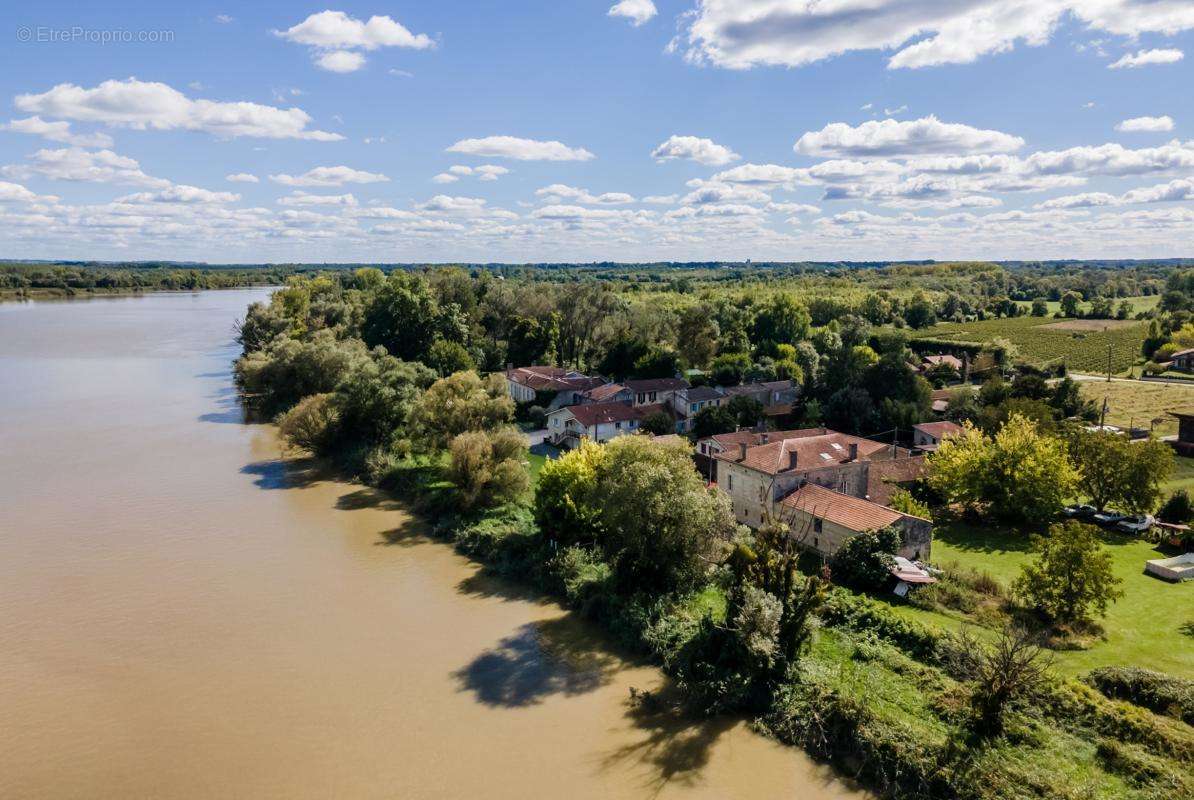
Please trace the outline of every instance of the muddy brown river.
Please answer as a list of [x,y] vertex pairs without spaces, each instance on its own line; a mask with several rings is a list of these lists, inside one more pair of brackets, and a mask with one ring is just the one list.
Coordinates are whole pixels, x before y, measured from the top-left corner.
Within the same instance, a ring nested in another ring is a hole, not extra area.
[[620,656],[598,632],[553,604],[485,576],[448,546],[428,540],[399,505],[283,455],[270,427],[243,423],[230,380],[234,321],[264,289],[0,305],[0,798],[714,798],[837,798],[857,796],[824,768],[730,720],[695,722],[667,713],[635,713],[627,703],[629,687],[660,688],[658,671]]

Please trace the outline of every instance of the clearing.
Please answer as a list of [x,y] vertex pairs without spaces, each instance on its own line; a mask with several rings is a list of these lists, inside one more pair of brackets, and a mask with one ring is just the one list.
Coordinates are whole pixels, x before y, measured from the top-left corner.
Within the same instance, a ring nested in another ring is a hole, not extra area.
[[1165,412],[1194,408],[1194,382],[1188,385],[1183,384],[1141,381],[1111,381],[1083,380],[1079,384],[1082,397],[1092,400],[1100,409],[1105,398],[1108,405],[1106,420],[1108,424],[1126,428],[1132,426],[1148,428],[1156,420],[1153,430],[1159,437],[1177,433],[1177,421]]

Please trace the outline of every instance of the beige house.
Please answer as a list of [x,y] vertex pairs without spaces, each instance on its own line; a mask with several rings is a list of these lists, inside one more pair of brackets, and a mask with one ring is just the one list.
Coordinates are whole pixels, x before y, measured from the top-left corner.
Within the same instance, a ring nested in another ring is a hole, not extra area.
[[913,442],[916,448],[923,450],[935,450],[945,438],[963,433],[963,427],[951,421],[938,421],[917,424],[913,426]]
[[[825,429],[794,431],[762,443],[738,442],[736,448],[726,448],[714,455],[717,486],[729,495],[737,521],[755,528],[771,520],[790,522],[804,545],[825,555],[832,555],[848,535],[893,525],[907,532],[907,540],[899,555],[927,559],[931,544],[931,523],[887,508],[874,500],[889,500],[893,484],[913,481],[923,472],[924,458],[913,458],[906,449]],[[831,535],[802,536],[803,526],[813,531],[829,522]],[[784,503],[799,492],[796,500]]]
[[640,422],[644,415],[642,410],[626,403],[593,403],[571,406],[555,410],[547,415],[547,440],[557,446],[569,449],[577,447],[584,438],[597,443],[604,443],[619,436],[638,432]]
[[519,403],[529,403],[548,394],[552,398],[545,403],[550,408],[557,408],[580,402],[583,394],[605,383],[601,378],[588,376],[578,372],[558,367],[542,366],[513,367],[509,365],[505,372],[508,390],[512,398]]

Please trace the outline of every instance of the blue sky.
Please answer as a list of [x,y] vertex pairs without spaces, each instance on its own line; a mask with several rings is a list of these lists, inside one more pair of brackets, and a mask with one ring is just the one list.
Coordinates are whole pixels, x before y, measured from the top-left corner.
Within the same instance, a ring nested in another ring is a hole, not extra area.
[[1187,256],[1194,227],[1194,107],[1194,3],[1184,0],[628,0],[620,1],[249,4],[41,3],[4,13],[9,44],[0,51],[0,257],[256,261],[515,261],[1135,257]]

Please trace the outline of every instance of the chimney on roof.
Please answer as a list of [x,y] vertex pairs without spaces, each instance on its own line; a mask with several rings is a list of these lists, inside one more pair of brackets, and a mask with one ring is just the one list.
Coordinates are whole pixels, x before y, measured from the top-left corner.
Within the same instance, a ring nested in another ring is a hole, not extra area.
[[852,461],[856,461],[858,458],[858,445],[855,441],[849,444],[849,459]]
[[787,470],[793,470],[797,469],[798,463],[798,450],[793,449],[788,452],[788,461]]
[[761,444],[769,444],[769,433],[765,432],[761,434]]
[[746,457],[746,454],[748,446],[746,442],[739,442],[739,461],[744,461]]

